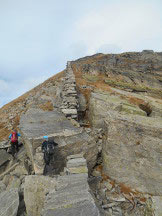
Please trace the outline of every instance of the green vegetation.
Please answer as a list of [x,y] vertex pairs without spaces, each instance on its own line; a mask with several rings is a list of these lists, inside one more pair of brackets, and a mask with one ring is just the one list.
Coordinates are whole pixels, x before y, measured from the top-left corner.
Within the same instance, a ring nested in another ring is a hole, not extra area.
[[99,80],[99,77],[94,75],[84,74],[83,77],[84,79],[90,82],[95,82]]
[[126,82],[113,80],[109,79],[105,79],[105,81],[104,79],[105,83],[113,87],[118,87],[122,89],[131,89],[135,91],[142,92],[149,92],[157,95],[162,96],[162,90],[150,87],[138,85],[136,85],[129,83]]

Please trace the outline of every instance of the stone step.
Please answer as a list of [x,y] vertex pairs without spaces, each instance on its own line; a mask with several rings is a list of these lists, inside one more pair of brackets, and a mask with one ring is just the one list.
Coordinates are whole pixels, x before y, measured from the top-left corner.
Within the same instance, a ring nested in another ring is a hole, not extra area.
[[67,168],[71,168],[75,167],[86,166],[86,160],[83,158],[76,158],[74,159],[70,159],[67,163]]

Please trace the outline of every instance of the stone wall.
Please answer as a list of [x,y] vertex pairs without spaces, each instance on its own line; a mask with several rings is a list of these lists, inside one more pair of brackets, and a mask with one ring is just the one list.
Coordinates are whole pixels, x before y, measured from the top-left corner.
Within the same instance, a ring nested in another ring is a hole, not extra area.
[[71,65],[71,63],[70,62],[67,62],[67,67],[65,73],[64,83],[62,93],[62,102],[61,109],[65,116],[73,119],[77,119],[78,99],[77,101],[76,83],[75,78]]

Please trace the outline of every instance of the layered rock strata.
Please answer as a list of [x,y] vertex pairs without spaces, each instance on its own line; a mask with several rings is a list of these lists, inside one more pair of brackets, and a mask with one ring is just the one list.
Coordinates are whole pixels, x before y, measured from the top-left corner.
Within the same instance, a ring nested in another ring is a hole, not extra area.
[[86,160],[83,156],[82,154],[78,154],[76,155],[71,155],[67,157],[66,169],[65,167],[64,171],[65,173],[70,174],[88,173],[88,170]]
[[121,182],[141,192],[150,193],[154,195],[162,195],[162,191],[158,189],[162,187],[162,177],[161,175],[162,171],[161,162],[162,156],[161,152],[162,146],[162,119],[154,118],[150,118],[142,116],[132,115],[127,116],[114,112],[110,112],[105,122],[106,134],[106,139],[104,143],[102,152],[103,158],[104,173],[106,174],[118,182]]
[[45,199],[45,204],[43,210],[41,214],[43,216],[50,216],[54,215],[59,216],[66,216],[70,215],[73,216],[79,215],[77,216],[83,216],[81,215],[87,216],[91,215],[92,216],[99,216],[100,214],[90,193],[89,192],[89,187],[87,181],[87,174],[73,174],[71,175],[59,177],[57,178],[58,184],[56,191],[52,190],[48,194]]
[[19,199],[18,190],[16,189],[12,189],[8,191],[4,191],[0,193],[0,215],[3,216],[3,215],[6,216],[16,216],[17,214],[19,203]]

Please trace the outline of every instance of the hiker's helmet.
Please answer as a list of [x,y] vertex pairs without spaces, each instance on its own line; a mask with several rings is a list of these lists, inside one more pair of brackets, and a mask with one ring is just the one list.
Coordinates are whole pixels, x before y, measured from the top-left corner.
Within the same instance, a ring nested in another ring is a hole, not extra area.
[[48,141],[48,136],[43,136],[44,139]]

